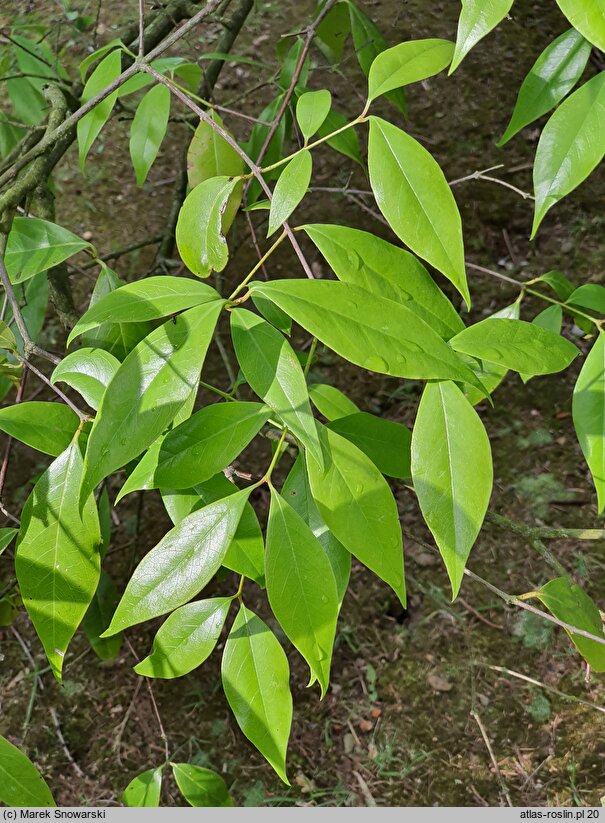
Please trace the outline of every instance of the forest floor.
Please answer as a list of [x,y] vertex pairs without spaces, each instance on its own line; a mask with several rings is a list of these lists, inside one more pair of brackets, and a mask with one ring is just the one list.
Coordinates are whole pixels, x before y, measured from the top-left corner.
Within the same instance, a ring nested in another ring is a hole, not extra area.
[[[339,623],[330,692],[321,703],[316,689],[306,689],[305,664],[290,649],[295,715],[289,755],[290,786],[284,786],[238,731],[220,688],[218,653],[186,678],[152,683],[173,759],[205,764],[224,774],[238,805],[501,805],[599,805],[605,786],[605,686],[598,674],[586,682],[584,667],[563,633],[535,617],[509,608],[479,584],[466,578],[459,599],[451,603],[445,572],[409,490],[395,486],[404,531],[409,607],[404,613],[385,585],[356,564]],[[148,689],[132,671],[134,659],[125,645],[116,661],[100,663],[81,634],[73,642],[62,688],[45,672],[37,689],[30,658],[44,671],[44,655],[25,614],[1,634],[0,731],[24,747],[40,767],[62,805],[119,804],[121,791],[136,773],[163,761],[163,746]],[[493,175],[531,192],[531,163],[540,130],[529,127],[502,151],[494,145],[506,124],[523,77],[543,47],[567,26],[552,0],[517,0],[512,17],[472,52],[452,78],[441,76],[410,89],[409,131],[427,145],[451,180],[503,163]],[[496,481],[490,509],[522,523],[583,527],[598,526],[595,497],[574,433],[569,409],[577,365],[561,375],[533,379],[525,386],[511,374],[494,396],[495,407],[479,406],[492,443]],[[603,282],[605,191],[599,172],[549,214],[536,241],[530,243],[531,201],[502,186],[476,179],[456,185],[469,261],[523,280],[557,268],[578,283]],[[81,176],[72,151],[55,175],[59,222],[80,233],[89,231],[100,250],[111,250],[161,233],[171,201],[173,177],[186,130],[166,143],[146,185],[137,190],[127,152],[128,121],[113,119]],[[468,561],[472,570],[508,593],[531,591],[554,575],[531,546],[515,534],[486,525]],[[419,386],[348,367],[321,348],[312,375],[341,387],[363,409],[412,425]],[[159,495],[130,496],[119,506],[108,559],[113,576],[121,581],[168,526]],[[459,3],[386,0],[363,3],[391,44],[417,37],[454,37]],[[260,2],[251,23],[236,45],[237,52],[275,63],[274,40],[311,10],[311,3]],[[556,557],[603,603],[605,545],[567,540],[551,544]],[[389,236],[386,227],[339,194],[317,193],[306,199],[299,221],[343,222]],[[309,85],[332,88],[339,109],[356,115],[365,85],[349,47],[341,73],[317,68]],[[519,291],[507,283],[471,271],[472,321],[514,302]],[[225,69],[216,97],[223,103],[258,82],[257,69],[233,64]],[[255,261],[242,219],[229,241],[234,253],[225,279],[237,282]],[[346,186],[350,177],[342,158],[325,148],[315,171],[314,186]],[[21,479],[43,469],[45,463],[23,448],[11,484],[12,503],[17,506],[30,491]],[[102,42],[116,35],[127,5],[103,0],[101,7]],[[125,278],[146,271],[153,257],[148,249],[119,258],[114,267]],[[129,639],[139,655],[147,654],[156,624],[131,629]],[[206,379],[224,385],[218,352],[211,352]],[[251,585],[246,602],[267,616],[265,594]],[[295,269],[286,250],[271,265],[272,277]],[[263,90],[245,102],[247,112],[257,115],[265,99]],[[542,306],[524,299],[521,316],[530,320]],[[60,347],[62,334],[56,326],[47,331],[46,345]],[[264,465],[257,453],[239,467],[254,473]],[[73,280],[82,307],[92,283]],[[166,804],[181,803],[175,787],[167,780]],[[259,491],[252,501],[262,518],[268,500]],[[361,172],[355,171],[350,184],[367,187]],[[231,591],[232,583],[216,582],[216,591]],[[209,44],[191,41],[191,49],[208,50]],[[3,557],[0,574],[10,574]]]

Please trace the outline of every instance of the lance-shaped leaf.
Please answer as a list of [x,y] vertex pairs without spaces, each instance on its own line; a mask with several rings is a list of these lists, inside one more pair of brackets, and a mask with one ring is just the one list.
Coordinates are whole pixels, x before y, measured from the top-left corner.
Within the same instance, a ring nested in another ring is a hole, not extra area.
[[76,323],[68,338],[68,345],[78,336],[106,323],[132,323],[159,319],[205,303],[220,299],[218,292],[210,286],[190,278],[175,277],[166,275],[148,278],[123,285],[118,289],[109,292],[95,302]]
[[361,287],[380,297],[408,304],[415,313],[443,337],[447,339],[463,329],[464,325],[455,308],[434,281],[425,268],[412,254],[368,232],[339,225],[314,224],[304,226],[304,230],[324,256],[339,280]]
[[228,229],[227,223],[224,219],[229,199],[237,187],[241,187],[241,181],[224,176],[218,176],[204,181],[196,186],[187,196],[179,213],[176,229],[176,241],[181,258],[190,271],[201,277],[208,277],[213,270],[220,272],[225,268],[229,255],[225,234]]
[[285,167],[278,180],[274,190],[270,209],[267,236],[271,236],[289,217],[307,192],[312,172],[312,156],[308,150],[304,150],[295,156]]
[[116,373],[104,394],[88,441],[83,488],[83,497],[87,495],[100,481],[148,448],[160,435],[191,396],[198,382],[201,368],[223,303],[216,301],[189,310],[155,330],[130,353]]
[[111,354],[101,349],[82,348],[66,356],[56,367],[51,377],[51,383],[64,382],[72,388],[79,392],[89,406],[96,410],[99,406],[103,395],[107,387],[113,378],[120,365],[119,360]]
[[0,800],[9,807],[51,807],[56,805],[48,786],[38,770],[26,755],[2,736],[0,736]]
[[490,444],[482,423],[475,410],[457,386],[452,382],[427,383],[423,393],[412,435],[412,476],[422,514],[438,545],[450,579],[454,599],[458,593],[468,556],[480,530],[491,494],[493,475]]
[[497,145],[502,146],[523,128],[552,109],[564,98],[577,82],[585,69],[591,50],[591,44],[573,27],[555,39],[542,53],[524,80],[519,92],[513,113],[505,132]]
[[533,174],[535,197],[535,210],[531,238],[535,235],[546,213],[560,200],[581,184],[601,161],[605,153],[605,71],[598,74],[579,88],[560,105],[548,121],[542,132],[536,153]]
[[135,491],[149,490],[155,488],[155,473],[157,468],[161,446],[164,439],[165,435],[161,435],[157,440],[153,442],[143,455],[126,480],[115,499],[114,505],[117,505],[127,495]]
[[605,0],[557,0],[558,5],[571,24],[588,40],[602,51],[605,51]]
[[[353,160],[361,165],[362,161],[358,136],[353,128],[348,128],[326,140],[327,144],[336,151]],[[347,118],[339,112],[332,110],[328,114],[322,125],[318,131],[318,137],[326,137],[344,126],[349,122]]]
[[149,171],[156,158],[167,129],[170,112],[171,93],[169,88],[159,82],[144,95],[137,108],[131,126],[129,148],[138,186],[145,182]]
[[[251,503],[246,503],[243,513],[232,541],[223,560],[224,566],[255,581],[259,586],[264,587],[264,542],[259,522]],[[238,487],[226,478],[224,474],[219,473],[209,480],[190,489],[176,490],[162,489],[162,498],[168,514],[175,525],[191,513],[211,503],[238,492]]]
[[[540,600],[556,618],[577,628],[595,635],[605,640],[602,617],[596,604],[578,585],[573,583],[565,577],[561,577],[548,582],[535,593]],[[566,630],[570,638],[580,653],[595,672],[605,672],[605,643],[601,643],[573,632]]]
[[347,360],[366,369],[380,373],[418,379],[440,378],[466,381],[477,385],[476,379],[437,333],[404,304],[397,304],[351,284],[324,280],[300,280],[296,279],[253,284],[252,289],[273,301],[304,328]]
[[144,557],[135,570],[127,586],[109,627],[103,636],[109,636],[128,627],[163,614],[184,604],[204,588],[220,567],[238,526],[246,502],[250,492],[249,488],[220,500],[190,514],[166,534],[162,540]]
[[90,245],[72,232],[54,223],[36,217],[15,217],[7,241],[5,256],[5,265],[12,283],[20,283],[39,273],[57,265]]
[[329,683],[330,670],[339,606],[336,582],[330,563],[321,545],[307,524],[275,489],[271,487],[271,501],[267,531],[265,566],[266,570],[267,595],[273,612],[287,636],[309,665],[311,673],[311,682],[319,681],[322,697],[326,694]]
[[128,784],[123,793],[123,798],[124,804],[128,807],[155,807],[159,806],[162,786],[162,778],[163,766],[157,768],[147,770],[138,775]]
[[42,643],[54,674],[60,682],[65,653],[74,634],[89,606],[99,582],[101,536],[95,500],[91,495],[85,496],[82,508],[79,504],[79,490],[83,468],[79,445],[75,441],[51,465],[38,481],[24,507],[15,558],[16,573],[24,603]]
[[557,372],[566,368],[580,353],[576,346],[564,338],[546,329],[522,320],[499,318],[489,318],[467,328],[451,340],[450,344],[455,350],[518,372],[537,375]]
[[310,399],[319,412],[330,421],[356,413],[360,411],[356,404],[352,401],[340,390],[328,384],[309,384],[308,389]]
[[410,478],[410,451],[411,433],[404,425],[375,415],[363,412],[359,412],[342,417],[339,417],[328,425],[331,430],[336,432],[354,444],[369,457],[381,473],[394,478],[405,479]]
[[373,60],[369,73],[368,88],[370,101],[395,89],[427,78],[439,73],[449,65],[454,52],[454,44],[448,40],[434,39],[424,39],[404,42],[383,51]]
[[605,287],[595,283],[587,283],[575,289],[564,299],[572,306],[579,306],[601,314],[605,314]]
[[[481,381],[482,384],[491,395],[503,380],[507,373],[506,368],[484,360],[478,360],[467,355],[461,355],[464,361],[467,362]],[[517,301],[490,315],[487,319],[507,318],[512,319],[519,319],[520,313],[520,303]],[[485,397],[484,393],[478,391],[475,387],[465,386],[464,388],[465,394],[471,403],[475,405],[482,401]]]
[[309,527],[321,545],[329,561],[336,584],[339,606],[342,602],[349,582],[351,567],[351,555],[329,530],[320,514],[313,498],[303,455],[299,454],[283,485],[281,492],[282,496]]
[[461,219],[450,187],[440,167],[430,153],[412,137],[388,122],[376,117],[370,117],[370,131],[368,153],[368,164],[371,187],[380,210],[397,236],[415,253],[440,271],[454,284],[470,307],[470,299],[465,270]]
[[513,0],[462,0],[462,8],[458,25],[455,53],[452,60],[450,74],[454,72],[466,55],[479,41],[493,30],[507,15],[513,4]]
[[55,457],[59,455],[68,448],[78,428],[79,422],[78,416],[66,405],[59,403],[40,401],[31,401],[17,404],[0,409],[0,430],[19,441],[37,450]]
[[198,601],[184,605],[174,611],[162,625],[155,637],[151,654],[133,668],[137,673],[148,677],[169,679],[179,677],[188,673],[203,663],[214,649],[222,631],[232,599],[224,597]]
[[231,334],[237,358],[245,378],[252,389],[281,419],[288,428],[311,452],[321,465],[322,455],[316,428],[310,405],[304,373],[295,352],[283,335],[266,321],[249,311],[240,309],[231,312]]
[[597,495],[599,515],[603,512],[605,505],[605,333],[600,332],[584,363],[574,389],[572,411],[575,430],[583,453],[592,475]]
[[[77,134],[80,166],[83,170],[87,155],[95,140],[110,116],[118,96],[118,90],[116,89],[77,122]],[[103,59],[91,74],[85,85],[82,96],[82,104],[87,103],[111,84],[121,73],[121,50],[113,50]]]
[[328,527],[335,536],[352,554],[392,588],[405,606],[406,598],[402,537],[397,507],[389,486],[374,464],[361,450],[344,438],[326,428],[321,428],[326,469],[322,472],[311,456],[306,457],[311,491],[320,513]]
[[268,761],[283,781],[287,783],[285,759],[292,718],[292,698],[289,685],[289,665],[282,647],[269,627],[256,615],[242,604],[226,642],[222,660],[221,673],[224,692],[238,724],[243,733]]
[[233,802],[228,792],[225,782],[221,776],[214,771],[195,765],[184,763],[171,763],[172,769],[178,787],[186,801],[193,807],[228,807],[233,806]]
[[325,120],[329,112],[331,105],[331,93],[325,89],[307,92],[301,95],[298,99],[296,107],[296,118],[302,134],[307,141],[317,132]]
[[232,462],[258,433],[270,415],[270,409],[265,405],[253,402],[239,401],[235,402],[221,402],[205,407],[170,432],[162,442],[154,478],[155,486],[175,489],[188,488],[209,479]]
[[[241,157],[222,135],[206,121],[201,121],[197,127],[188,149],[187,159],[188,183],[193,188],[203,181],[217,176],[236,177],[240,176],[244,170],[244,164]],[[223,122],[216,113],[212,111],[211,116],[218,125],[224,128]]]

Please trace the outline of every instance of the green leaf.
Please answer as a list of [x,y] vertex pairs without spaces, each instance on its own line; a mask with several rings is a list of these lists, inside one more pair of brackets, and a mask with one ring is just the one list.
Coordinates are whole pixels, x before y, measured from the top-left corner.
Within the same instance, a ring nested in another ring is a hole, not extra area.
[[138,186],[145,182],[149,171],[155,160],[167,130],[170,111],[171,93],[169,88],[160,83],[149,90],[143,97],[138,106],[131,125],[129,148]]
[[467,328],[451,340],[450,344],[455,350],[479,359],[488,361],[515,371],[537,375],[557,372],[566,368],[580,353],[576,346],[564,338],[534,324],[515,319],[489,318]]
[[82,495],[87,495],[100,481],[147,449],[161,434],[190,397],[198,382],[201,368],[223,303],[216,301],[189,310],[164,324],[149,335],[127,356],[104,393],[88,442]]
[[[483,386],[491,395],[502,382],[507,373],[507,369],[490,362],[482,360],[477,360],[473,357],[466,355],[461,355],[462,359],[471,367]],[[515,302],[488,316],[489,320],[498,318],[511,319],[520,319],[520,301]],[[464,393],[474,406],[485,399],[485,394],[472,386],[464,386]]]
[[292,718],[292,698],[289,685],[289,666],[285,653],[275,636],[264,622],[242,604],[226,642],[222,660],[221,673],[224,691],[235,718],[243,733],[268,761],[283,781],[287,783],[285,759]]
[[14,335],[5,321],[3,319],[0,323],[0,349],[11,352],[17,351],[17,341]]
[[454,50],[454,44],[447,40],[434,39],[414,40],[401,43],[378,54],[371,65],[368,78],[368,100],[372,101],[394,89],[431,77],[445,69],[450,64]]
[[576,29],[572,28],[565,32],[550,43],[537,60],[524,80],[519,92],[513,113],[505,132],[496,145],[502,146],[522,129],[555,107],[569,92],[575,85],[585,69],[591,50],[591,45]]
[[605,52],[605,0],[557,0],[558,5],[571,24],[588,40],[601,50]]
[[79,392],[89,406],[96,410],[99,406],[104,392],[120,366],[120,362],[111,354],[101,349],[83,348],[67,355],[57,366],[51,377],[51,383],[64,382],[72,388]]
[[467,559],[481,528],[492,490],[493,474],[490,444],[482,422],[472,406],[457,386],[452,382],[428,383],[423,393],[413,431],[411,449],[413,482],[423,516],[436,541],[444,561],[451,582],[453,599],[458,595]]
[[603,512],[605,505],[605,333],[600,332],[583,365],[574,388],[572,408],[573,421],[579,443],[586,461],[590,469],[597,494],[599,515]]
[[[556,618],[575,627],[605,639],[605,635],[603,631],[603,622],[598,608],[594,602],[578,585],[573,583],[564,576],[550,581],[541,587],[536,594],[540,600]],[[566,630],[570,638],[580,653],[595,672],[599,673],[605,671],[605,645]]]
[[228,807],[233,806],[233,802],[229,794],[224,779],[214,771],[198,766],[184,763],[180,764],[172,763],[172,768],[177,785],[185,800],[193,807]]
[[190,514],[166,534],[158,544],[144,557],[135,570],[127,586],[109,627],[103,636],[110,636],[119,631],[170,611],[184,604],[203,589],[219,569],[239,523],[250,489],[244,489]]
[[128,807],[155,807],[159,806],[162,786],[162,776],[163,766],[157,768],[147,770],[138,775],[128,784],[123,793],[123,798],[124,804]]
[[162,625],[155,637],[151,654],[134,667],[135,672],[148,677],[170,679],[185,675],[203,663],[209,656],[217,644],[232,601],[228,596],[189,603],[175,610]]
[[532,321],[532,323],[559,335],[561,331],[563,313],[561,305],[553,304],[540,312]]
[[397,236],[414,252],[444,274],[458,290],[470,308],[470,299],[466,277],[461,221],[457,206],[444,174],[432,155],[412,137],[386,121],[372,116],[370,122],[368,161],[371,187],[380,210]]
[[361,367],[379,373],[418,379],[439,378],[461,380],[476,384],[475,378],[431,327],[406,306],[374,295],[356,286],[341,282],[322,280],[277,280],[266,283],[255,283],[250,288],[273,301],[305,329],[343,357]]
[[291,333],[292,320],[288,315],[272,303],[259,295],[252,295],[252,301],[259,312],[266,320],[278,329],[288,335]]
[[574,284],[561,272],[555,270],[546,273],[537,278],[535,282],[546,282],[553,290],[561,300],[565,301],[568,299],[575,289]]
[[348,585],[351,568],[351,555],[329,530],[321,516],[313,499],[303,455],[299,454],[283,484],[281,495],[308,526],[319,542],[329,561],[336,584],[339,606],[342,602]]
[[93,495],[87,495],[81,509],[79,503],[79,490],[83,468],[79,445],[75,441],[50,466],[38,481],[24,507],[16,550],[15,563],[16,574],[24,603],[41,641],[55,677],[60,681],[65,652],[93,597],[99,581],[101,535],[95,501]]
[[272,486],[267,532],[265,565],[266,569],[267,594],[272,611],[289,639],[308,663],[311,673],[311,682],[319,681],[322,698],[326,693],[329,683],[330,670],[339,606],[336,582],[330,563],[321,545],[307,524]]
[[237,401],[233,402],[219,402],[201,409],[170,432],[162,442],[154,478],[155,484],[160,487],[177,489],[190,487],[207,480],[230,464],[255,437],[270,416],[270,408],[257,402]]
[[0,556],[4,551],[10,544],[18,532],[17,529],[11,528],[0,528]]
[[109,52],[118,47],[123,47],[123,42],[119,39],[115,39],[94,51],[81,61],[79,65],[79,72],[82,83],[84,84],[88,69],[91,65],[99,60]]
[[33,763],[16,747],[0,735],[0,800],[9,807],[51,807],[56,805],[48,786]]
[[309,396],[314,405],[322,415],[330,421],[351,415],[359,411],[359,407],[342,392],[338,389],[327,384],[309,384],[308,389]]
[[605,287],[594,283],[589,283],[581,286],[576,289],[567,297],[566,302],[571,305],[589,309],[600,314],[605,314]]
[[303,150],[292,159],[285,167],[276,184],[271,203],[267,235],[269,237],[286,221],[303,198],[307,191],[312,173],[312,156],[308,150]]
[[67,406],[59,403],[40,401],[31,401],[17,404],[0,409],[0,430],[19,441],[37,450],[55,457],[61,454],[70,444],[78,428],[79,420],[76,414]]
[[406,594],[404,577],[402,537],[397,507],[389,486],[373,463],[361,450],[344,438],[326,428],[321,428],[326,468],[323,473],[313,459],[307,456],[307,466],[311,490],[321,516],[334,536],[358,559],[391,587],[405,606]]
[[111,291],[96,301],[78,321],[69,335],[68,345],[78,336],[106,323],[132,323],[159,319],[216,300],[220,300],[220,296],[216,290],[208,285],[189,278],[162,275],[148,278],[123,285],[118,289]]
[[[79,160],[81,169],[83,170],[87,155],[95,140],[110,116],[118,96],[118,89],[110,94],[77,122],[77,137],[79,149]],[[121,50],[115,50],[106,55],[94,70],[87,81],[84,88],[81,101],[84,105],[111,84],[121,74]]]
[[[243,513],[232,541],[223,560],[224,566],[255,581],[259,586],[264,587],[264,543],[259,521],[252,506],[246,502]],[[162,489],[162,498],[168,514],[175,525],[181,522],[187,515],[211,503],[238,492],[239,488],[220,473],[191,489],[177,490]]]
[[[336,151],[345,156],[362,165],[362,160],[358,138],[353,126],[331,137],[326,141],[328,145]],[[332,109],[318,130],[317,135],[322,138],[340,129],[348,123],[350,120],[340,113]]]
[[318,47],[324,54],[329,62],[334,65],[341,60],[346,41],[349,35],[350,29],[349,14],[346,3],[337,2],[328,12],[318,26],[316,32],[316,43]]
[[321,465],[322,455],[316,428],[308,397],[305,376],[294,351],[282,334],[256,315],[242,308],[231,312],[231,334],[237,358],[245,378],[254,392],[266,402],[288,428],[303,444]]
[[[188,149],[187,160],[188,182],[192,189],[205,180],[219,176],[238,177],[244,172],[244,164],[242,158],[228,142],[206,121],[201,121],[197,127]],[[223,122],[215,112],[211,112],[212,119],[220,126],[224,128]]]
[[453,73],[467,54],[479,41],[493,30],[508,14],[513,4],[513,0],[462,0],[462,10],[459,19],[455,51],[449,74]]
[[583,182],[605,156],[605,72],[601,72],[587,82],[561,103],[543,129],[536,153],[533,175],[536,202],[531,238],[533,238],[549,209]]
[[428,323],[439,335],[447,339],[463,329],[464,324],[452,304],[438,287],[423,265],[409,252],[367,232],[339,225],[312,224],[302,227],[323,255],[339,279],[367,290],[380,297],[384,297],[399,303],[407,303],[421,319]]
[[82,627],[94,652],[100,660],[114,660],[118,655],[122,642],[122,634],[117,634],[108,638],[103,638],[99,636],[106,630],[110,623],[112,615],[119,600],[119,593],[113,581],[105,571],[101,570],[99,582],[95,594],[85,615],[82,622]]
[[149,490],[156,487],[155,480],[155,474],[158,464],[160,451],[165,435],[161,435],[152,443],[133,469],[124,483],[115,499],[114,505],[117,506],[122,499],[129,494],[135,491]]
[[325,120],[329,112],[331,105],[331,92],[325,89],[307,92],[301,95],[298,99],[296,107],[296,118],[303,136],[306,142],[316,133]]
[[34,217],[15,217],[7,241],[5,257],[5,265],[12,283],[20,283],[39,273],[57,265],[90,245],[70,231],[54,223]]
[[407,479],[411,478],[410,465],[410,451],[411,433],[404,425],[363,412],[360,412],[341,417],[328,424],[328,428],[344,437],[355,445],[369,457],[382,474],[399,479]]
[[176,241],[181,258],[190,271],[201,277],[208,277],[213,270],[219,272],[224,269],[228,261],[228,248],[224,234],[228,229],[225,219],[228,202],[236,187],[241,187],[241,181],[224,176],[218,176],[204,181],[196,186],[187,196],[179,213],[176,229]]

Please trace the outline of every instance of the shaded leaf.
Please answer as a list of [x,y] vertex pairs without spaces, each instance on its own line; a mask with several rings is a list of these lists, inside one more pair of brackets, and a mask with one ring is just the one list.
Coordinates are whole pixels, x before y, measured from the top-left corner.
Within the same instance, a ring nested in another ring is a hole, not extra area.
[[590,469],[597,494],[599,515],[603,512],[605,505],[605,333],[600,332],[584,363],[574,388],[572,408],[574,427],[585,459]]
[[180,764],[172,763],[172,768],[176,782],[183,796],[190,806],[197,807],[226,807],[233,806],[233,802],[229,794],[224,780],[215,772],[199,766],[184,763]]
[[15,217],[7,241],[5,256],[6,269],[13,283],[20,283],[39,273],[57,265],[90,245],[70,231],[54,223],[34,217]]
[[145,94],[137,107],[131,126],[129,148],[138,186],[145,182],[149,171],[156,158],[167,129],[170,112],[171,93],[168,87],[158,83]]
[[59,403],[40,401],[31,401],[8,406],[0,409],[0,430],[19,441],[37,450],[55,457],[59,455],[68,448],[79,426],[79,417],[66,405]]
[[328,424],[328,428],[344,437],[355,445],[369,457],[383,475],[406,480],[411,477],[410,462],[410,449],[411,433],[404,425],[364,412],[359,412],[341,417]]
[[[80,166],[83,170],[87,155],[95,140],[110,116],[118,96],[118,89],[110,94],[77,122],[77,134]],[[84,87],[81,103],[85,104],[110,85],[121,73],[121,50],[115,50],[106,55],[91,74]]]

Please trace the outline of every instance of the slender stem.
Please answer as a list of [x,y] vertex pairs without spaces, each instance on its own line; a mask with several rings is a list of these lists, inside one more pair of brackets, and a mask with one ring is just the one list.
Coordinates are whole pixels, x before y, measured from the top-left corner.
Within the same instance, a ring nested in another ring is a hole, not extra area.
[[141,60],[144,55],[144,29],[145,25],[144,20],[144,0],[138,0],[139,16],[139,34],[138,55]]
[[284,428],[283,432],[276,446],[275,452],[267,470],[262,478],[261,482],[266,482],[270,484],[272,473],[276,466],[281,455],[281,450],[288,434],[288,429]]
[[228,299],[230,301],[234,300],[234,299],[239,292],[243,290],[259,269],[263,266],[266,261],[282,242],[287,235],[285,229],[278,238],[259,260],[249,273],[233,292]]
[[81,421],[86,421],[90,418],[86,413],[82,412],[64,393],[47,378],[45,374],[41,371],[29,361],[17,354],[15,354],[22,364],[36,375],[41,380],[67,405],[77,414]]
[[304,375],[306,379],[309,373],[316,350],[318,342],[318,338],[313,337],[309,351],[308,357],[304,369]]
[[291,154],[270,165],[261,168],[261,172],[264,174],[289,162],[303,151],[310,150],[328,141],[337,135],[359,124],[366,122],[367,118],[362,114],[356,118],[330,133],[300,148]]

